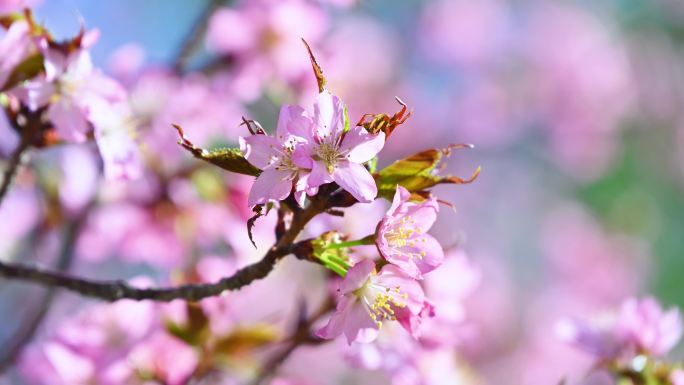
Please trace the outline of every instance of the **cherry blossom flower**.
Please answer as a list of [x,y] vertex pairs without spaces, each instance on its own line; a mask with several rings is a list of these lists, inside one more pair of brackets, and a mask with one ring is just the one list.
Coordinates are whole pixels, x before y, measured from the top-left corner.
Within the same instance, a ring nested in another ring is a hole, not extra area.
[[618,327],[639,352],[659,356],[663,355],[670,351],[682,337],[683,328],[681,314],[677,308],[672,308],[666,311],[661,306],[654,298],[646,298],[641,300],[634,298],[630,298],[623,303],[620,311]]
[[630,298],[624,301],[618,314],[612,317],[604,317],[594,322],[590,322],[579,320],[563,320],[558,323],[556,330],[560,338],[574,346],[601,359],[615,359],[623,357],[631,357],[641,354],[656,356],[661,356],[669,352],[682,337],[682,320],[678,309],[674,308],[664,311],[656,300],[652,298],[639,299]]
[[311,137],[306,137],[307,141],[297,148],[293,159],[298,166],[311,169],[311,174],[308,178],[309,195],[315,194],[318,187],[326,183],[335,182],[351,194],[360,202],[367,203],[372,201],[377,195],[377,187],[373,178],[363,164],[373,158],[384,146],[385,136],[382,132],[375,135],[368,133],[364,127],[356,126],[345,132],[345,107],[341,99],[327,91],[322,91],[319,95],[314,106],[314,129]]
[[436,200],[432,198],[421,203],[409,202],[410,192],[401,186],[397,186],[392,205],[387,213],[378,226],[377,231],[376,244],[380,253],[386,260],[402,269],[405,273],[414,278],[422,279],[424,274],[429,272],[440,266],[444,259],[444,253],[441,246],[436,239],[425,232],[435,223],[438,207]]
[[360,342],[370,342],[375,338],[384,321],[393,320],[399,321],[405,328],[413,322],[415,317],[425,316],[425,302],[423,290],[418,282],[405,275],[401,270],[392,265],[385,265],[378,274],[375,269],[375,263],[370,260],[364,260],[354,265],[348,272],[339,289],[340,296],[336,311],[331,318],[326,326],[316,332],[320,338],[332,339],[344,333],[349,344],[355,341]]
[[271,136],[259,133],[246,137],[240,137],[240,147],[246,158],[250,163],[262,170],[249,193],[248,204],[253,205],[261,204],[271,201],[279,201],[288,197],[296,181],[296,198],[300,203],[305,196],[304,192],[309,173],[296,165],[293,159],[293,154],[297,145],[303,142],[305,138],[311,136],[313,122],[304,109],[297,106],[284,105],[281,109],[275,136]]
[[[88,123],[92,121],[92,114],[90,110],[94,102],[102,102],[117,103],[125,100],[125,91],[117,82],[110,78],[105,76],[93,67],[90,53],[82,47],[68,55],[54,48],[49,48],[44,52],[45,60],[44,64],[46,73],[44,77],[28,82],[23,90],[18,91],[21,98],[34,110],[47,106],[47,116],[62,139],[74,142],[81,142],[85,141],[90,130]],[[84,36],[83,40],[94,40],[90,33]]]

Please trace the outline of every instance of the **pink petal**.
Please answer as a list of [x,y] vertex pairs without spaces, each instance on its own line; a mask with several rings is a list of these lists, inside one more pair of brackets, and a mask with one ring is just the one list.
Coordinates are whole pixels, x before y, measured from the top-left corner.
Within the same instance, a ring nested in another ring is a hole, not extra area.
[[312,170],[308,179],[308,187],[317,187],[326,183],[333,182],[333,177],[328,172],[326,167],[322,161],[313,161],[312,164]]
[[406,248],[411,252],[416,253],[425,252],[425,255],[421,258],[414,258],[413,262],[420,271],[420,273],[425,274],[431,272],[442,264],[444,260],[444,252],[439,242],[433,237],[427,233],[415,238],[416,246],[412,248]]
[[439,208],[436,199],[432,198],[422,203],[407,203],[406,215],[411,216],[411,218],[414,222],[412,227],[419,228],[424,232],[430,229],[436,220]]
[[48,49],[44,54],[44,66],[46,73],[46,80],[50,82],[54,81],[66,71],[67,64],[67,60],[64,54],[57,50],[53,49]]
[[346,133],[341,146],[341,151],[349,150],[347,158],[350,162],[359,163],[364,163],[370,160],[380,152],[385,143],[385,134],[381,132],[376,135],[372,135],[367,132],[365,128],[357,126],[350,129],[350,131]]
[[110,102],[120,102],[125,100],[127,95],[125,90],[116,80],[98,73],[89,76],[85,88],[81,94],[83,100],[83,104],[88,105],[88,98],[92,97],[93,95],[97,97],[103,98]]
[[403,186],[397,185],[395,193],[392,204],[387,214],[390,215],[394,214],[397,209],[401,203],[406,202],[410,196],[410,192],[405,188]]
[[341,296],[336,307],[336,310],[331,317],[327,324],[315,333],[318,337],[326,339],[332,339],[342,334],[343,333],[348,314],[357,301],[356,297],[350,296]]
[[375,262],[369,259],[365,259],[358,262],[349,269],[344,279],[340,285],[340,290],[341,294],[348,294],[362,287],[368,280],[375,267]]
[[48,82],[43,79],[37,79],[39,80],[25,82],[24,86],[11,91],[15,95],[33,111],[45,106],[49,103],[50,99],[56,92],[54,84]]
[[82,111],[69,100],[64,98],[56,103],[51,104],[47,112],[48,119],[53,123],[55,129],[60,137],[67,141],[78,142],[84,142],[87,138],[87,133],[89,130],[89,126]]
[[360,164],[348,162],[340,162],[335,169],[333,173],[334,181],[338,183],[341,187],[353,195],[359,202],[368,203],[374,200],[377,195],[377,187],[373,178],[366,168]]
[[276,201],[280,201],[286,198],[290,194],[292,187],[292,181],[289,177],[289,172],[285,172],[272,169],[267,169],[260,174],[256,179],[249,193],[248,200],[248,204],[252,206],[266,203],[271,200]]
[[281,144],[274,138],[270,136],[257,134],[239,138],[240,147],[246,159],[253,165],[260,169],[264,169],[270,166],[273,161],[273,157],[278,155],[275,149],[277,148],[281,148]]
[[291,135],[294,135],[306,139],[311,139],[313,135],[313,121],[302,107],[293,105],[284,105],[281,107],[276,130],[278,137],[281,141]]
[[292,157],[293,162],[297,167],[305,169],[312,169],[314,161],[311,157],[313,151],[312,144],[304,143],[297,146],[294,151]]
[[338,97],[333,95],[328,91],[322,91],[317,98],[314,107],[314,120],[316,124],[317,133],[320,138],[325,137],[337,132],[342,124],[343,112],[343,106],[341,101]]

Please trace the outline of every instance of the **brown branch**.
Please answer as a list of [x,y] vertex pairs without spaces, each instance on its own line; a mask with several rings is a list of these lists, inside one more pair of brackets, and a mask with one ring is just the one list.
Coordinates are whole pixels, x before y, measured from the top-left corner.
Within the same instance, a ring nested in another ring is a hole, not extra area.
[[194,52],[201,43],[203,38],[205,35],[208,23],[211,16],[226,0],[209,0],[205,8],[192,28],[186,39],[182,42],[173,64],[173,68],[176,73],[183,73],[187,66],[189,60]]
[[91,297],[111,302],[123,299],[163,301],[167,302],[176,299],[184,299],[190,301],[196,301],[209,297],[218,295],[225,291],[237,290],[249,284],[253,281],[266,277],[274,267],[279,260],[291,253],[301,254],[297,248],[308,245],[310,241],[305,241],[300,244],[294,242],[307,223],[314,217],[328,208],[328,202],[324,199],[312,199],[311,204],[305,209],[294,213],[291,224],[276,244],[272,246],[261,260],[237,271],[234,275],[222,279],[215,283],[207,284],[189,284],[176,287],[160,288],[136,288],[131,286],[123,280],[105,281],[98,281],[75,277],[61,273],[23,265],[17,265],[0,262],[0,277],[22,280],[48,286],[70,290],[84,296]]
[[[9,341],[3,343],[3,353],[0,357],[0,374],[6,371],[15,361],[21,352],[23,348],[33,337],[47,315],[50,309],[57,292],[54,290],[49,290],[43,295],[38,304],[34,307],[35,312],[24,319],[19,329],[11,337]],[[74,249],[79,235],[92,205],[88,205],[77,217],[68,223],[66,227],[63,241],[55,268],[56,272],[63,272],[68,271],[73,261]]]

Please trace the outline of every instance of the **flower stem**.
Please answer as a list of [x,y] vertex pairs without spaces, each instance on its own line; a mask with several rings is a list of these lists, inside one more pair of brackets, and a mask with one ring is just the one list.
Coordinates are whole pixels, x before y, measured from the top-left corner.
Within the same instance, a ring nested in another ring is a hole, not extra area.
[[326,249],[334,249],[347,248],[357,246],[370,245],[374,244],[375,240],[375,234],[371,234],[363,238],[351,241],[330,244],[330,245],[326,246]]

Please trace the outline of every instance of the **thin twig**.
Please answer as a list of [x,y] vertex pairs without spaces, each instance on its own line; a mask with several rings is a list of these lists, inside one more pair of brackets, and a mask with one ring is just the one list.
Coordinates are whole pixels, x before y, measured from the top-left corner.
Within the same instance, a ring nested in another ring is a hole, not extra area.
[[[3,353],[0,359],[0,374],[7,370],[14,362],[21,352],[23,348],[33,337],[47,315],[50,309],[57,292],[54,290],[49,290],[42,297],[39,303],[33,308],[37,310],[24,319],[19,329],[12,335],[11,339],[3,344]],[[92,205],[88,205],[77,217],[68,223],[64,231],[64,237],[55,268],[56,272],[63,272],[68,271],[73,261],[74,251],[77,240]]]
[[123,280],[107,281],[97,281],[76,277],[61,273],[23,265],[17,265],[0,262],[0,277],[22,280],[48,286],[70,290],[84,296],[91,297],[111,302],[123,299],[160,301],[167,302],[176,299],[184,299],[190,301],[196,301],[209,297],[218,295],[225,291],[232,290],[237,290],[249,284],[253,281],[266,277],[274,267],[279,260],[291,253],[302,255],[298,248],[302,246],[306,247],[311,242],[305,241],[298,243],[294,242],[307,223],[315,216],[329,208],[326,199],[314,199],[307,208],[294,214],[290,226],[274,246],[270,248],[262,259],[237,271],[234,275],[222,279],[215,283],[207,284],[189,284],[176,287],[160,288],[136,288],[131,286]]
[[201,43],[203,38],[205,35],[208,23],[211,16],[226,0],[209,0],[209,1],[184,41],[181,45],[175,59],[173,66],[174,71],[179,74],[185,71],[189,60],[194,52]]
[[0,181],[0,205],[1,205],[20,166],[23,155],[29,148],[33,142],[36,134],[40,127],[40,122],[35,119],[29,119],[28,123],[24,126],[21,127],[21,137],[19,143],[12,153],[2,177],[2,181]]

